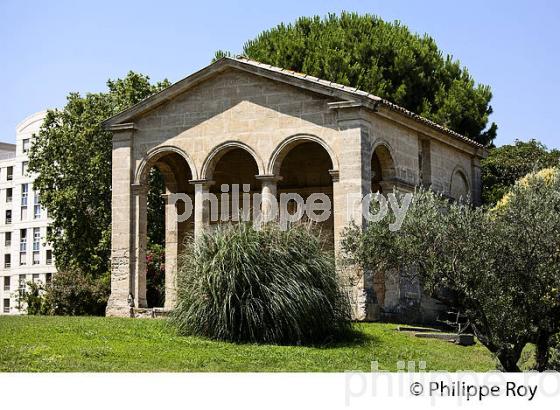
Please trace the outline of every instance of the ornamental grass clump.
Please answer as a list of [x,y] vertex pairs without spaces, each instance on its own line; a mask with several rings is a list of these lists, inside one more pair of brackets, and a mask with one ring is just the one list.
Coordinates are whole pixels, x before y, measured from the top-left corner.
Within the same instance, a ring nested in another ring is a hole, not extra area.
[[181,259],[178,274],[178,303],[171,318],[181,334],[198,335],[220,340],[239,342],[287,344],[304,343],[323,343],[345,334],[350,328],[350,309],[348,300],[335,269],[333,257],[322,248],[320,240],[307,225],[297,226],[285,231],[271,224],[256,230],[251,224],[235,224],[216,228],[212,233],[203,234],[195,243],[187,245]]

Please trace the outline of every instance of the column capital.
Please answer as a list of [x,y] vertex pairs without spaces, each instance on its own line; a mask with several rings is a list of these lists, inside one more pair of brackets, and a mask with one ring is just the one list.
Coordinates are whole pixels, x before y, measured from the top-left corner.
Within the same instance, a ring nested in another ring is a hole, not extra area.
[[194,180],[189,180],[188,182],[193,185],[202,185],[203,188],[208,188],[216,183],[215,182],[214,180],[206,179],[192,179]]
[[339,170],[336,170],[332,169],[328,171],[331,176],[332,180],[332,182],[339,182]]
[[149,190],[149,188],[147,185],[141,184],[131,184],[131,190],[132,194],[140,195],[145,194],[147,194]]
[[283,179],[283,178],[284,177],[271,174],[264,174],[260,175],[255,175],[255,177],[256,179],[265,183],[275,183]]

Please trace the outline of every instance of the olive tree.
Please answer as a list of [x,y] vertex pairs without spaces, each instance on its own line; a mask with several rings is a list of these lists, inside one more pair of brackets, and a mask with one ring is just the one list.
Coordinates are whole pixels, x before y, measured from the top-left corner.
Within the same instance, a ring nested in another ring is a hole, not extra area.
[[537,343],[537,368],[542,371],[548,367],[548,349],[551,339],[560,329],[560,301],[558,296],[560,287],[559,263],[560,215],[560,195],[558,171],[551,171],[548,180],[539,174],[530,175],[526,181],[517,183],[506,200],[494,209],[474,208],[467,204],[449,202],[447,198],[429,191],[418,190],[399,231],[392,232],[384,222],[370,223],[363,231],[355,227],[347,228],[343,242],[344,258],[374,270],[397,269],[404,274],[417,275],[427,291],[434,295],[443,289],[451,289],[457,296],[457,304],[470,321],[477,337],[497,358],[505,371],[519,371],[517,363],[525,345],[530,342]]

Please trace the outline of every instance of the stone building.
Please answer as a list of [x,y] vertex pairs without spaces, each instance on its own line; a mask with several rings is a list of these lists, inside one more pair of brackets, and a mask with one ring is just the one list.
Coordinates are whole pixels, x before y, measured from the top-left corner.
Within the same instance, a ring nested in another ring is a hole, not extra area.
[[[111,294],[107,310],[107,315],[130,316],[130,303],[139,308],[146,306],[145,262],[147,222],[147,178],[152,167],[157,167],[164,175],[167,195],[179,192],[188,194],[194,201],[194,213],[190,219],[179,223],[175,211],[182,212],[180,202],[166,201],[166,292],[165,309],[174,307],[177,258],[184,237],[192,232],[196,234],[210,227],[208,201],[201,200],[207,192],[219,193],[222,184],[246,184],[252,193],[296,192],[305,196],[315,192],[326,193],[332,200],[333,214],[325,224],[325,230],[331,233],[333,248],[337,253],[342,232],[349,222],[349,213],[359,225],[365,223],[359,209],[349,210],[348,195],[363,196],[373,191],[390,192],[394,187],[410,192],[418,185],[430,186],[453,197],[469,195],[476,203],[480,201],[480,162],[485,149],[478,143],[378,97],[356,89],[242,58],[223,58],[104,122],[104,127],[113,133],[112,192],[112,267]],[[358,320],[376,320],[381,316],[402,315],[413,310],[416,316],[412,320],[428,320],[436,302],[422,295],[419,283],[404,283],[398,275],[370,274],[360,275],[353,292],[354,313]]]
[[33,114],[22,121],[16,128],[16,144],[0,144],[0,299],[2,306],[1,314],[18,314],[26,312],[17,295],[26,289],[27,283],[40,281],[44,284],[50,281],[56,272],[51,247],[45,240],[49,223],[47,213],[40,203],[39,193],[33,189],[34,176],[27,173],[28,153],[34,134],[38,132],[47,112],[45,111]]

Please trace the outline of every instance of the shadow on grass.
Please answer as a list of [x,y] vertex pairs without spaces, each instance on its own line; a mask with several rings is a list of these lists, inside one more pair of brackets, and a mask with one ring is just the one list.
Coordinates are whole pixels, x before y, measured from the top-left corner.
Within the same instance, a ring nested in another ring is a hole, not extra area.
[[254,345],[259,346],[293,346],[324,349],[331,349],[355,347],[359,347],[379,343],[379,338],[366,333],[360,328],[359,324],[353,324],[352,328],[343,332],[338,333],[328,337],[322,341],[302,343],[303,342],[285,343],[278,343],[238,342],[224,339],[214,338],[205,335],[195,334],[182,334],[178,332],[176,328],[171,321],[166,321],[165,326],[178,337],[194,337],[211,342],[215,342],[228,343],[233,345],[246,346]]

